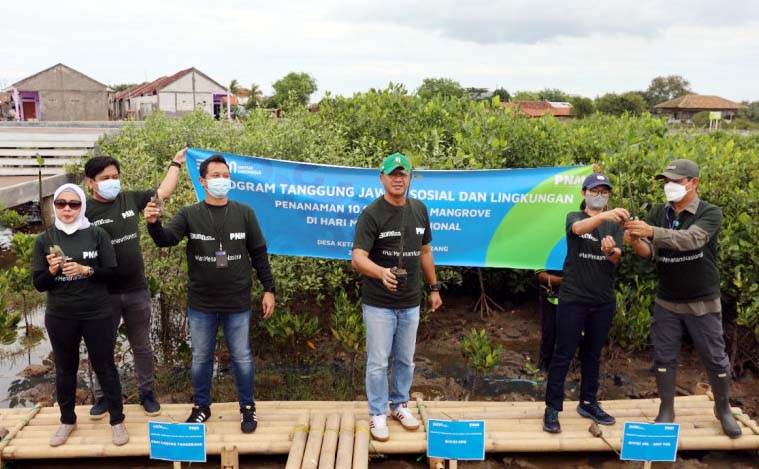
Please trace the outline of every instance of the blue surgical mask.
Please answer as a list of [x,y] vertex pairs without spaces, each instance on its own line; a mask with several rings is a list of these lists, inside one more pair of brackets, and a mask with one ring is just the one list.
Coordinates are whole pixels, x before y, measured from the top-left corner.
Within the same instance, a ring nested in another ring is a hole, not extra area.
[[97,183],[98,190],[98,194],[102,197],[107,200],[114,200],[120,192],[120,179],[107,179]]
[[231,179],[227,178],[215,178],[211,179],[207,179],[207,189],[209,194],[215,198],[225,198],[232,187]]

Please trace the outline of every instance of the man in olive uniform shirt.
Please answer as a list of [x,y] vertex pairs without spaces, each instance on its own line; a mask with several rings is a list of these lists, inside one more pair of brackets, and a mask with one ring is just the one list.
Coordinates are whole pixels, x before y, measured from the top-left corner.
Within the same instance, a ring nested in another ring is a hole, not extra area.
[[194,405],[187,423],[203,423],[211,416],[211,398],[210,393],[216,337],[219,324],[223,327],[224,335],[231,357],[240,407],[242,433],[252,433],[257,427],[257,423],[254,395],[255,368],[249,339],[252,283],[251,268],[255,269],[264,289],[262,302],[263,318],[268,319],[273,313],[275,304],[274,285],[265,241],[253,209],[247,205],[228,200],[227,196],[232,187],[229,167],[222,155],[215,154],[200,164],[200,181],[205,190],[205,201],[182,208],[165,228],[159,218],[162,209],[150,202],[144,211],[150,235],[158,247],[176,246],[184,237],[188,238],[186,249],[188,268],[188,311],[192,350],[192,380],[194,391]]
[[707,371],[714,395],[715,411],[725,433],[732,438],[740,437],[741,430],[732,414],[729,401],[729,388],[731,368],[725,348],[722,323],[717,239],[722,220],[721,208],[699,199],[697,192],[700,182],[698,164],[686,159],[678,159],[670,163],[656,178],[666,181],[663,188],[668,203],[656,205],[650,212],[647,221],[633,220],[625,224],[625,239],[639,256],[652,259],[656,263],[658,280],[651,329],[658,392],[661,400],[657,422],[673,422],[675,418],[674,405],[677,359],[684,329],[688,331]]
[[[115,158],[108,156],[92,157],[85,165],[86,183],[92,193],[92,198],[87,201],[86,215],[93,225],[100,226],[109,234],[117,257],[118,268],[107,283],[113,307],[113,332],[115,336],[119,324],[123,318],[128,340],[134,355],[134,365],[138,381],[140,402],[146,414],[152,416],[160,414],[160,406],[154,393],[154,370],[152,345],[150,340],[151,298],[144,272],[144,266],[138,226],[140,213],[155,194],[163,200],[169,199],[176,187],[181,168],[185,161],[186,148],[176,153],[158,190],[136,191],[122,191],[120,181],[120,164]],[[99,419],[106,414],[106,402],[96,377],[94,383],[95,402],[90,411],[90,418]]]
[[[397,153],[385,158],[381,167],[380,179],[386,192],[363,210],[357,222],[352,253],[352,266],[362,273],[362,306],[366,332],[367,350],[366,391],[371,415],[370,432],[375,440],[386,441],[390,438],[386,419],[388,397],[392,415],[406,430],[415,430],[420,425],[408,408],[407,403],[413,378],[415,342],[421,302],[419,276],[423,274],[430,292],[429,300],[432,311],[442,306],[430,242],[432,238],[427,208],[422,202],[406,196],[411,177],[411,164],[404,155]],[[407,279],[404,286],[392,270],[402,255],[402,267],[407,269]],[[392,353],[392,384],[389,395],[387,378],[388,362]]]

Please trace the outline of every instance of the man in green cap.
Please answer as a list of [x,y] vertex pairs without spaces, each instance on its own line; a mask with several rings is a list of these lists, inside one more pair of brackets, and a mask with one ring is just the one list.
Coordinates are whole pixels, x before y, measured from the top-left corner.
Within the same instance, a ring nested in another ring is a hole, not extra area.
[[[407,403],[413,378],[416,331],[418,326],[421,298],[419,281],[420,269],[426,281],[432,311],[442,306],[430,242],[432,238],[427,208],[421,201],[407,197],[413,166],[403,154],[396,153],[385,158],[381,164],[380,180],[384,188],[384,195],[376,199],[363,210],[357,221],[352,252],[352,266],[362,274],[362,308],[366,331],[367,362],[366,373],[366,392],[371,415],[370,432],[375,440],[386,441],[390,438],[386,419],[388,399],[392,416],[407,430],[416,430],[420,424],[408,408]],[[389,394],[387,380],[388,362],[392,354],[392,382]],[[395,266],[408,270],[405,278],[396,271]]]
[[656,422],[674,422],[674,402],[677,360],[684,330],[687,330],[706,368],[714,396],[715,412],[726,435],[737,439],[741,434],[741,430],[732,414],[729,399],[729,388],[731,368],[726,352],[722,326],[717,239],[722,220],[722,209],[699,199],[697,192],[700,181],[698,164],[686,159],[678,159],[670,163],[656,178],[665,182],[663,189],[667,203],[653,206],[646,221],[632,220],[625,223],[625,239],[637,254],[656,263],[658,280],[651,328],[657,387],[661,402]]

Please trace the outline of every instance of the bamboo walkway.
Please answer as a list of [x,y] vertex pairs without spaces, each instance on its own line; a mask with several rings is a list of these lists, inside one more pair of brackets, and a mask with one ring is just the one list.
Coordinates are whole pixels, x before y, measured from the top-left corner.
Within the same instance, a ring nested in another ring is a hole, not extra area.
[[[253,434],[241,434],[238,403],[212,404],[212,416],[207,423],[207,454],[222,455],[222,468],[236,468],[238,454],[288,454],[287,468],[367,468],[370,455],[405,454],[426,454],[425,424],[413,432],[405,431],[398,422],[388,418],[391,439],[383,443],[370,441],[366,402],[294,401],[257,402],[258,430]],[[565,411],[560,415],[563,432],[555,435],[542,432],[543,402],[489,402],[425,401],[408,402],[413,412],[419,412],[424,422],[429,418],[454,420],[483,418],[486,422],[486,452],[515,452],[620,451],[624,421],[652,422],[658,410],[658,399],[603,401],[604,408],[618,419],[614,426],[601,426],[603,437],[594,437],[589,431],[590,421],[579,416],[575,411],[576,402],[565,402]],[[126,423],[130,437],[129,443],[121,447],[113,446],[107,417],[96,422],[88,419],[89,406],[77,406],[78,426],[65,445],[55,448],[48,447],[48,438],[59,425],[59,410],[55,407],[42,407],[0,410],[0,424],[10,431],[0,442],[1,461],[27,459],[149,456],[147,421],[183,422],[189,413],[190,404],[163,404],[161,416],[146,417],[138,405],[125,405]],[[681,425],[679,450],[759,450],[759,425],[738,408],[732,408],[743,429],[743,437],[733,440],[725,436],[713,414],[710,395],[676,397],[676,421]]]

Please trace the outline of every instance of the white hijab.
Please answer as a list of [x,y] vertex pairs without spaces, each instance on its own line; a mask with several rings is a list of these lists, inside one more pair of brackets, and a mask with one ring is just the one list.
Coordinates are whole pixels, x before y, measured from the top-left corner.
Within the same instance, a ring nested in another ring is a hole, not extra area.
[[86,198],[82,189],[74,184],[68,183],[59,187],[54,194],[53,201],[57,199],[60,194],[64,192],[72,192],[77,194],[82,203],[78,217],[71,223],[65,223],[58,218],[54,205],[53,207],[53,211],[55,218],[55,226],[62,231],[69,235],[70,235],[79,230],[87,228],[91,225],[85,215],[86,207]]

